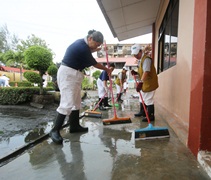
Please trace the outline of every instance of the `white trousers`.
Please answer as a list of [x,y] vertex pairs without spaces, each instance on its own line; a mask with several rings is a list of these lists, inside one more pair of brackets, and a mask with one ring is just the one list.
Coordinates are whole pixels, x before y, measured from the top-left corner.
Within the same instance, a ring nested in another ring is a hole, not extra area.
[[97,80],[98,94],[99,98],[102,98],[104,95],[104,97],[108,97],[105,90],[103,81],[102,80],[98,78]]
[[[153,105],[154,103],[153,99],[155,92],[156,91],[146,92],[140,91],[145,104],[148,106],[149,105]],[[139,101],[142,103],[140,96],[139,97]]]
[[117,94],[122,93],[123,93],[123,88],[120,88],[122,87],[116,84],[116,90]]
[[61,65],[57,73],[57,80],[58,86],[60,90],[60,95],[61,95],[60,99],[60,103],[58,109],[57,107],[57,112],[64,115],[70,115],[73,109],[74,110],[79,110],[81,107],[81,84],[84,77],[84,74],[81,72],[66,66]]

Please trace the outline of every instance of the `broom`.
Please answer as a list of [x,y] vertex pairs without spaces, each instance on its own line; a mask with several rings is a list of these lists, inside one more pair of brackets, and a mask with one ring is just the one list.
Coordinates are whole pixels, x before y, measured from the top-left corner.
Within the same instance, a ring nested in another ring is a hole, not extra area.
[[100,103],[104,98],[107,93],[108,92],[106,92],[96,105],[93,110],[87,110],[84,112],[84,116],[89,117],[94,117],[101,118],[102,117],[102,113],[97,111],[95,111],[98,107]]
[[[143,140],[148,139],[163,138],[170,137],[169,132],[167,127],[155,127],[151,124],[149,116],[144,102],[143,98],[140,91],[139,94],[143,105],[146,116],[148,123],[148,127],[140,129],[135,130],[135,138],[138,138]],[[133,75],[134,79],[136,83],[136,86],[139,84],[137,83],[135,75]]]
[[[127,123],[131,123],[131,119],[128,117],[117,117],[117,114],[116,109],[114,104],[115,104],[114,100],[114,96],[112,88],[109,90],[111,90],[111,94],[113,106],[114,112],[114,117],[110,119],[103,119],[103,124],[105,125],[118,124]],[[108,55],[107,51],[106,42],[104,43],[105,45],[105,49],[106,55],[107,65],[109,69]],[[112,87],[112,85],[111,74],[109,74],[110,87]]]

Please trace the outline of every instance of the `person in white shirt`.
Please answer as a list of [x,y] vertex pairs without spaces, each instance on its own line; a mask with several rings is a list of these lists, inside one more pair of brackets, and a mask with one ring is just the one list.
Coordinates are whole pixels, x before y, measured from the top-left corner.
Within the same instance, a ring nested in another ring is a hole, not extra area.
[[10,87],[9,82],[10,79],[4,74],[0,77],[0,79],[3,79],[4,81],[5,82],[3,87]]

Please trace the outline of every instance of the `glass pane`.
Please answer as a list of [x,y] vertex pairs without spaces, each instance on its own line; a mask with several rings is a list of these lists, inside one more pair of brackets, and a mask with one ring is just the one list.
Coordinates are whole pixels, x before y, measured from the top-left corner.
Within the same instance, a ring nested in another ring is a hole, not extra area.
[[169,68],[170,52],[170,38],[171,40],[170,33],[170,21],[168,21],[165,31],[165,38],[164,51],[164,55],[163,70],[164,70]]
[[158,62],[159,60],[158,65],[158,74],[162,72],[163,70],[163,62],[162,64],[163,60],[163,56],[162,58],[163,52],[163,36],[162,36],[159,42],[159,50],[158,54],[159,52]]
[[177,50],[178,34],[178,17],[179,3],[177,2],[172,13],[172,24],[171,28],[172,26],[171,31],[171,46],[170,61],[170,67],[175,65],[176,63],[177,54]]

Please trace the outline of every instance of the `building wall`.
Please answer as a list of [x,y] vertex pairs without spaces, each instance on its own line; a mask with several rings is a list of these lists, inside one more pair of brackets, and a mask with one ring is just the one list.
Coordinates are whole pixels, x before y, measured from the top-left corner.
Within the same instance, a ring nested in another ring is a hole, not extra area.
[[[168,113],[167,120],[175,131],[177,133],[178,127],[183,128],[185,132],[185,137],[182,137],[182,140],[185,144],[187,140],[187,135],[189,123],[190,96],[191,77],[192,55],[193,29],[194,5],[194,0],[180,0],[179,5],[179,15],[178,30],[177,63],[176,65],[164,71],[158,75],[159,81],[159,87],[156,92],[155,99],[157,104],[163,109],[160,110]],[[155,38],[155,65],[157,68],[158,50],[158,34],[159,28],[168,5],[169,0],[163,0],[161,5],[162,9],[159,10],[158,18],[157,18],[155,26],[156,31]],[[180,136],[179,133],[178,131],[178,136]]]
[[[16,82],[20,81],[20,73],[12,72],[10,72],[0,71],[0,75],[1,75],[5,74],[9,79],[10,77],[10,82],[14,81],[18,81]],[[24,76],[23,79],[25,79]]]

